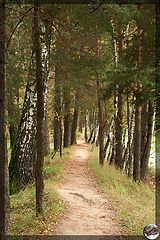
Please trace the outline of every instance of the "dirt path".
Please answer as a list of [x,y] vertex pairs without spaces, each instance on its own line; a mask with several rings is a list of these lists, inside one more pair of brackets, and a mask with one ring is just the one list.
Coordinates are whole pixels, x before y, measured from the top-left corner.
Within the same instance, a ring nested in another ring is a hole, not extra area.
[[66,214],[60,222],[57,231],[57,235],[116,235],[120,234],[120,226],[116,223],[115,218],[116,220],[115,212],[111,208],[107,200],[102,193],[98,191],[94,178],[89,171],[87,167],[86,162],[88,158],[89,152],[89,146],[82,141],[84,140],[79,140],[78,144],[75,149],[72,159],[68,161],[64,172],[64,181],[59,185],[57,190],[62,198],[66,203],[68,207],[68,210]]

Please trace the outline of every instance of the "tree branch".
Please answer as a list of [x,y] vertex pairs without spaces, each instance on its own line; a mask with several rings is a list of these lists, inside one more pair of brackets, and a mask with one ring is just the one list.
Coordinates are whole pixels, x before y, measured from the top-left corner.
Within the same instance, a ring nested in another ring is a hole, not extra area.
[[19,21],[14,28],[7,42],[6,47],[6,51],[8,49],[11,39],[14,33],[18,27],[19,25],[27,14],[29,12],[34,8],[32,6],[31,8],[27,10]]

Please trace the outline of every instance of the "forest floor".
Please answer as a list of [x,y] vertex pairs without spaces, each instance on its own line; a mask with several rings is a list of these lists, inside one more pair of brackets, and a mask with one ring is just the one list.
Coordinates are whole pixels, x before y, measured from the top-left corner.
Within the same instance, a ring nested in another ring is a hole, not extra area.
[[98,188],[95,178],[94,174],[89,170],[87,163],[89,156],[91,146],[85,144],[83,139],[79,139],[77,145],[75,145],[72,157],[66,164],[64,171],[64,177],[62,182],[57,186],[57,190],[61,197],[67,205],[67,210],[65,215],[60,220],[56,230],[56,235],[117,235],[122,234],[122,226],[116,220],[116,213],[113,209],[111,203]]

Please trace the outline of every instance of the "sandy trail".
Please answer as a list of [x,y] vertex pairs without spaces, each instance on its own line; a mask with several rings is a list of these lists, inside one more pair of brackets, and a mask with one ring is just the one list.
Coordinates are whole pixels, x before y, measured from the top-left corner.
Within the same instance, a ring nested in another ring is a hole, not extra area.
[[87,161],[89,153],[89,145],[85,144],[83,140],[79,140],[74,152],[73,156],[71,160],[67,162],[66,167],[64,173],[64,181],[59,185],[57,190],[62,198],[66,203],[68,207],[68,211],[58,225],[56,233],[58,235],[116,235],[121,234],[120,227],[116,221],[116,217],[115,213],[107,200],[99,190],[98,192],[94,178],[87,167],[86,161]]

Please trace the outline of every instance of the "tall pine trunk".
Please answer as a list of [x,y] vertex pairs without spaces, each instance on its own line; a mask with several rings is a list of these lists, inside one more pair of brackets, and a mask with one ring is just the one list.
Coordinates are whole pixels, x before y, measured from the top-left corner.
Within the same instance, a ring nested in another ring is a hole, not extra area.
[[59,67],[57,63],[55,67],[55,80],[54,97],[54,148],[55,154],[58,151],[62,152],[61,151],[61,137],[62,133],[61,132],[62,128],[61,125],[61,93],[60,76],[60,65]]
[[78,122],[78,99],[79,97],[78,90],[76,90],[75,101],[75,103],[73,117],[71,131],[71,145],[75,144],[77,143],[76,134]]
[[138,100],[139,99],[136,99],[135,106],[135,120],[134,137],[134,154],[133,171],[133,178],[135,182],[139,182],[140,180],[140,169],[141,153],[141,105]]
[[36,58],[36,79],[37,99],[37,124],[36,145],[37,155],[36,160],[35,171],[36,191],[36,214],[42,214],[43,212],[44,192],[43,171],[44,160],[43,143],[44,117],[44,88],[43,84],[42,67],[42,53],[40,35],[40,31],[39,12],[39,8],[38,4],[34,4],[34,39]]
[[123,148],[122,141],[123,129],[122,125],[123,113],[123,103],[122,94],[120,89],[118,89],[117,104],[117,110],[118,108],[115,124],[115,166],[117,166],[119,168],[123,169],[122,152]]
[[[97,97],[98,113],[98,119],[99,131],[98,135],[99,149],[99,162],[102,166],[104,163],[104,135],[103,120],[104,122],[103,117],[103,103],[101,91],[101,85],[100,78],[99,74],[97,74],[97,78],[96,82],[97,88]],[[96,53],[98,59],[100,56],[100,40],[101,39],[97,38],[96,47]]]
[[50,68],[50,52],[51,38],[52,22],[51,22],[47,19],[43,19],[43,21],[42,23],[44,24],[43,31],[44,38],[45,40],[42,45],[42,65],[43,69],[44,87],[44,155],[47,156],[50,152],[50,143],[49,132],[48,113],[48,80]]
[[8,233],[9,223],[9,208],[8,204],[9,199],[8,190],[8,173],[7,175],[8,169],[7,155],[6,142],[6,129],[5,108],[5,2],[2,0],[0,2],[0,44],[1,48],[0,59],[0,191],[1,195],[0,200],[0,239],[5,239],[4,235]]
[[[119,84],[117,92],[117,112],[115,124],[115,166],[116,166],[121,169],[123,169],[123,161],[122,157],[123,153],[123,145],[122,141],[123,133],[123,125],[122,127],[123,121],[123,99],[122,95],[123,93],[123,89],[122,89]],[[122,51],[124,47],[123,41],[124,37],[124,33],[122,29],[120,28],[118,28],[118,37],[117,52],[118,56],[117,57],[117,64],[121,63],[122,53]]]
[[[137,95],[135,101],[135,119],[134,138],[134,153],[133,172],[133,178],[135,182],[139,182],[140,180],[140,171],[141,153],[141,137],[142,139],[141,132],[141,116],[142,110],[141,103],[139,97],[140,93],[142,89],[142,85],[140,79],[138,79],[137,84]],[[141,51],[142,37],[140,33],[140,26],[138,26],[138,30],[137,49],[137,72],[139,73],[141,62]]]
[[[143,151],[141,157],[141,180],[144,181],[145,181],[147,176],[148,170],[149,161],[151,146],[152,134],[153,128],[153,124],[154,108],[154,104],[151,102],[149,102],[147,118],[147,133],[146,137],[145,146],[143,147]],[[142,140],[143,142],[143,139]]]
[[70,143],[70,94],[67,89],[66,91],[65,89],[64,96],[64,144],[63,142],[64,148],[65,148],[69,147]]

